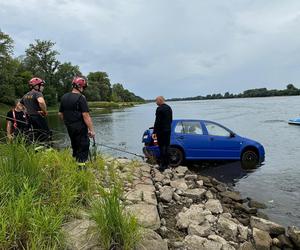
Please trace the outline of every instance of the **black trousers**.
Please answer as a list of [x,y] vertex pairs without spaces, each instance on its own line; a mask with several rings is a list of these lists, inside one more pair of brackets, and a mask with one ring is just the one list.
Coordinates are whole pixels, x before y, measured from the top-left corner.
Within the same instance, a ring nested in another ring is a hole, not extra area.
[[171,131],[164,131],[157,133],[157,137],[160,153],[160,164],[161,168],[167,168],[169,163],[168,151],[170,143],[170,139]]
[[32,129],[31,133],[29,133],[30,141],[34,141],[47,142],[51,140],[51,132],[48,126],[46,119],[40,115],[30,115],[29,118],[29,124]]
[[77,161],[78,162],[83,163],[87,161],[88,160],[89,150],[90,141],[88,135],[88,130],[86,126],[82,124],[75,124],[73,125],[68,125],[67,128],[70,139],[73,152],[73,156]]

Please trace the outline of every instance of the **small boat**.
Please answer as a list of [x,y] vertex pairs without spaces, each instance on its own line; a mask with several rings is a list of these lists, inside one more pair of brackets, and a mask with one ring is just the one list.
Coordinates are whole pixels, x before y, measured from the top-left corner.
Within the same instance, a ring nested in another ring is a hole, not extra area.
[[290,124],[296,125],[300,125],[300,118],[294,118],[296,119],[291,119],[287,122]]

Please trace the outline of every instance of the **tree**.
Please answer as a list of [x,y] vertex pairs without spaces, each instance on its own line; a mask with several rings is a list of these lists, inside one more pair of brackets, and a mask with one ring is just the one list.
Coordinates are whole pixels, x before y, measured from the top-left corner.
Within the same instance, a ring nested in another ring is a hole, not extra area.
[[[99,94],[100,98],[98,101],[111,101],[112,95],[112,91],[110,81],[106,72],[102,72],[98,71],[96,72],[90,72],[87,77],[88,79],[89,85],[94,86],[96,92],[96,89]],[[90,96],[90,98],[92,98],[94,97]]]

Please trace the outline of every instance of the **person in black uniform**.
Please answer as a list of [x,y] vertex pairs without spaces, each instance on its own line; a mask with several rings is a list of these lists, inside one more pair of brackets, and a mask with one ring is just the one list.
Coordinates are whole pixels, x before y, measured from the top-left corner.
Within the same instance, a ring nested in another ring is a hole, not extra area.
[[95,135],[94,129],[91,117],[90,117],[88,105],[85,97],[82,93],[87,86],[87,82],[85,78],[81,77],[75,77],[72,82],[72,91],[63,95],[60,106],[59,113],[60,117],[64,122],[67,128],[68,133],[70,138],[73,152],[73,156],[76,160],[80,168],[83,169],[85,168],[85,163],[88,159],[89,147],[90,142],[89,137],[93,138]]
[[35,141],[43,142],[50,141],[51,137],[51,132],[48,126],[47,122],[46,117],[48,113],[46,103],[44,97],[42,93],[44,89],[45,82],[41,78],[35,77],[29,81],[29,86],[31,90],[22,97],[21,102],[25,107],[29,118],[29,123],[34,132],[30,134],[30,140]]
[[160,171],[164,171],[168,166],[169,162],[168,155],[168,150],[170,143],[171,128],[172,118],[172,110],[170,106],[165,103],[165,101],[164,97],[160,96],[159,95],[156,99],[156,103],[158,106],[156,110],[156,116],[153,133],[152,137],[157,139],[159,147],[160,153],[160,165],[159,169]]
[[6,118],[7,123],[6,127],[7,135],[8,139],[11,140],[15,137],[19,135],[25,135],[28,131],[28,121],[27,116],[24,111],[24,106],[20,103],[20,99],[17,99],[15,103],[15,107],[8,112]]

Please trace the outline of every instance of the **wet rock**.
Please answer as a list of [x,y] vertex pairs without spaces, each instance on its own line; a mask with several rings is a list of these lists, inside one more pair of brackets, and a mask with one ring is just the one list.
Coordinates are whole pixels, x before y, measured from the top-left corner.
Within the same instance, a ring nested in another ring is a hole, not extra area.
[[277,235],[284,234],[285,232],[285,228],[282,226],[274,222],[257,217],[253,216],[251,216],[250,221],[251,227],[260,229],[269,233],[272,235]]
[[173,188],[169,186],[163,186],[160,190],[160,198],[162,201],[169,202],[172,200],[173,194]]
[[62,229],[66,237],[66,243],[67,249],[78,250],[89,250],[87,249],[101,250],[100,244],[99,244],[97,235],[95,233],[96,230],[94,228],[96,227],[95,223],[86,219],[82,220],[83,219],[77,219],[72,221],[65,224]]
[[224,197],[229,198],[237,202],[242,202],[243,200],[239,192],[231,191],[224,191],[226,192],[221,192],[220,195]]
[[213,199],[209,199],[205,204],[205,208],[209,210],[214,214],[219,214],[223,212],[223,209],[221,204],[219,200]]
[[269,219],[268,215],[267,215],[264,213],[260,211],[258,211],[256,215],[257,217],[262,218],[266,220],[270,220]]
[[193,223],[195,224],[199,224],[203,222],[205,220],[205,216],[203,214],[203,206],[201,205],[195,205],[195,204],[185,211],[178,213],[176,217],[177,222],[176,225],[179,229],[183,229],[188,228],[189,225]]
[[226,239],[230,239],[235,240],[236,238],[238,229],[236,224],[232,221],[230,219],[226,218],[225,217],[221,215],[218,221],[218,228],[219,230],[225,238]]
[[272,240],[268,232],[255,228],[253,228],[253,236],[255,244],[257,250],[269,250],[271,246]]
[[159,228],[160,226],[160,219],[157,208],[155,205],[145,204],[133,204],[135,205],[130,205],[126,207],[126,210],[136,216],[137,219],[139,223],[140,224],[145,227],[148,228],[155,230]]
[[155,231],[147,229],[144,229],[144,233],[142,238],[140,242],[136,247],[135,249],[138,250],[151,250],[155,249],[160,250],[168,250],[168,245],[166,241],[162,239],[160,235],[155,232]]
[[171,187],[176,188],[176,189],[184,191],[188,189],[188,187],[184,179],[180,178],[182,179],[178,179],[170,182]]
[[199,236],[204,237],[208,236],[211,232],[210,227],[211,229],[211,225],[206,221],[205,221],[199,225],[193,223],[189,225],[188,230],[188,234],[191,235],[195,235]]
[[200,199],[204,196],[206,191],[205,189],[196,188],[194,189],[187,189],[184,193],[185,196],[192,199]]
[[298,228],[294,226],[290,227],[289,226],[287,232],[292,241],[295,245],[296,247],[300,249],[300,232],[299,228]]
[[280,235],[277,237],[280,242],[280,246],[279,244],[280,248],[281,246],[286,247],[293,248],[293,244],[292,243],[288,237],[286,235],[282,234],[283,235]]
[[189,235],[185,237],[184,243],[187,249],[190,250],[213,250],[211,249],[217,250],[221,250],[222,246],[223,245],[219,243],[199,236],[193,235],[191,236]]
[[259,202],[252,199],[248,202],[248,206],[252,208],[263,209],[264,209],[268,207],[264,204]]
[[243,204],[236,202],[234,205],[235,209],[236,209],[249,214],[255,214],[257,213],[257,209],[255,208],[250,208],[247,206]]

